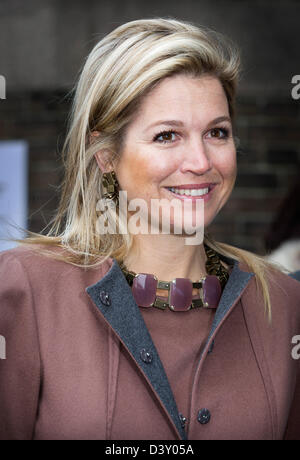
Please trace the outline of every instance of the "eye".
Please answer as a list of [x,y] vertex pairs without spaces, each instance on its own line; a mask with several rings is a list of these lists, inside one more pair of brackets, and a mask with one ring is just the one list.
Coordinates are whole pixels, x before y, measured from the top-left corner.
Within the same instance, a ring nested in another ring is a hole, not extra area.
[[227,139],[229,136],[229,130],[226,128],[214,128],[210,130],[208,134],[209,134],[209,137],[217,139]]
[[165,131],[161,132],[154,137],[153,141],[155,141],[161,143],[171,143],[175,141],[177,133],[174,131],[168,130],[170,131]]

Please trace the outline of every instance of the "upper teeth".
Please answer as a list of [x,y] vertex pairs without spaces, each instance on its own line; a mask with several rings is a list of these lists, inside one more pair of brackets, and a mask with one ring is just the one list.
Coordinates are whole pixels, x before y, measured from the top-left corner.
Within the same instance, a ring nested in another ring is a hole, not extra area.
[[174,193],[182,195],[193,196],[199,196],[207,194],[209,192],[209,188],[197,189],[180,189],[169,187],[167,188]]

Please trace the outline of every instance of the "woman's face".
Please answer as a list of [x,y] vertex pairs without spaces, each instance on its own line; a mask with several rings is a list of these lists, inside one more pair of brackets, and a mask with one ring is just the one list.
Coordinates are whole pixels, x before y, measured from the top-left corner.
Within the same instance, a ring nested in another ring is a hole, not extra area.
[[[116,175],[121,189],[127,192],[127,199],[142,198],[147,203],[150,217],[151,211],[151,199],[179,199],[182,206],[187,199],[192,205],[192,213],[196,212],[196,200],[202,200],[204,207],[204,226],[208,226],[226,202],[233,188],[236,176],[236,152],[232,134],[232,127],[225,93],[219,80],[210,76],[195,78],[184,75],[178,75],[163,80],[144,98],[136,115],[128,127],[119,161],[115,168]],[[176,216],[171,215],[171,225],[175,224]]]

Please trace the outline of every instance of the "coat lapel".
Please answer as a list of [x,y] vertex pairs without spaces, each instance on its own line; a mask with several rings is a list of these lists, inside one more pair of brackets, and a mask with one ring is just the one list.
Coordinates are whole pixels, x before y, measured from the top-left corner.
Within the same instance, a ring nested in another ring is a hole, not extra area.
[[[116,260],[114,260],[111,268],[99,282],[85,289],[102,314],[107,322],[113,329],[136,362],[155,392],[162,404],[165,408],[172,422],[175,426],[181,439],[187,439],[183,428],[182,428],[176,403],[169,383],[157,351],[152,340],[139,309],[135,301],[130,288]],[[151,357],[151,362],[145,362],[145,352]]]
[[255,274],[251,272],[246,272],[242,271],[239,267],[239,263],[232,259],[222,257],[229,265],[233,265],[233,268],[230,274],[230,276],[223,291],[214,319],[207,341],[207,344],[216,330],[220,325],[222,321],[226,315],[232,308],[238,300],[251,279]]
[[[149,332],[127,282],[116,260],[114,259],[110,269],[97,283],[86,288],[88,294],[107,322],[117,335],[119,339],[134,359],[153,389],[156,395],[165,409],[172,423],[175,427],[181,439],[186,439],[186,435],[181,423],[175,400],[163,366]],[[238,262],[231,259],[225,258],[226,262],[234,265],[222,295],[206,344],[208,344],[212,336],[220,325],[227,314],[236,304],[240,296],[254,274],[242,271],[239,267]],[[151,357],[151,363],[145,361],[145,352]]]

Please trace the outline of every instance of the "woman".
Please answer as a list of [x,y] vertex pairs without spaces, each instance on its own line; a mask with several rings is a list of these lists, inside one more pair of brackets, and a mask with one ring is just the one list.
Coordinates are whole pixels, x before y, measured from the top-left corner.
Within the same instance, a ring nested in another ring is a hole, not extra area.
[[[116,29],[97,44],[87,59],[77,86],[70,127],[65,146],[65,177],[57,216],[47,236],[30,236],[19,248],[1,253],[1,334],[6,339],[6,360],[0,361],[0,432],[3,439],[278,439],[299,438],[299,385],[297,353],[292,353],[292,339],[300,333],[299,315],[300,291],[299,284],[253,254],[212,240],[206,233],[208,226],[229,198],[236,176],[236,154],[232,126],[239,62],[238,53],[217,34],[177,20],[153,19],[129,22]],[[150,206],[162,204],[158,214]],[[167,231],[164,219],[169,209]],[[205,226],[204,242],[199,238]]]

